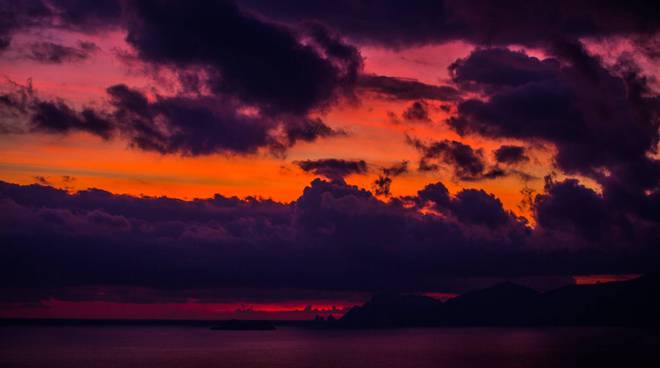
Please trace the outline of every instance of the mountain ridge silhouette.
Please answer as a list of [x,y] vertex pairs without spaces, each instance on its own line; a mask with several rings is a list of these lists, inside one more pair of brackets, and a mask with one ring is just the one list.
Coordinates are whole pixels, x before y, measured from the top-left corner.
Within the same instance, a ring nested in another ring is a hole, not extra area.
[[484,289],[469,292],[443,302],[427,296],[410,294],[378,294],[361,306],[353,307],[340,319],[331,323],[337,328],[443,326],[616,326],[660,327],[660,274],[654,272],[632,280],[585,285],[571,285],[546,292],[542,292],[509,282],[500,283]]

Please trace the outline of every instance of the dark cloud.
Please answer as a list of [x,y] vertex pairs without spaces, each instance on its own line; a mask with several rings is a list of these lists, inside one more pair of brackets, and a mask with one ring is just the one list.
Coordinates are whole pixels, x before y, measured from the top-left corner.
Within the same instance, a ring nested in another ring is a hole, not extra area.
[[390,188],[392,183],[391,177],[380,175],[373,183],[373,189],[375,194],[379,196],[390,196],[391,192]]
[[332,102],[339,93],[351,89],[361,65],[361,58],[356,49],[342,42],[322,27],[314,26],[308,34],[310,42],[306,44],[299,42],[299,35],[292,29],[253,17],[228,1],[204,1],[170,2],[166,6],[154,1],[130,2],[127,41],[136,48],[139,57],[144,61],[177,68],[198,67],[206,69],[210,76],[210,86],[215,92],[235,96],[245,103],[255,105],[270,113],[303,115],[313,109],[320,108]]
[[520,44],[527,45],[544,45],[549,41],[559,37],[574,39],[585,37],[643,35],[653,34],[660,29],[660,14],[652,3],[644,1],[621,2],[617,1],[594,2],[589,0],[569,1],[534,1],[512,0],[501,2],[482,0],[464,1],[456,0],[407,2],[399,0],[383,1],[365,1],[358,4],[349,0],[342,0],[330,2],[312,2],[284,1],[242,0],[242,4],[269,16],[289,22],[295,22],[301,19],[316,19],[359,41],[397,47],[461,40],[479,44],[492,45]]
[[452,212],[460,221],[475,224],[479,224],[494,228],[500,227],[509,224],[514,224],[517,220],[516,216],[512,213],[505,210],[500,200],[493,195],[482,190],[466,189],[458,193],[455,198],[450,204],[450,208]]
[[9,37],[7,36],[1,36],[0,34],[0,52],[6,49],[10,46],[11,41]]
[[[434,37],[426,33],[435,33],[439,29],[444,28],[442,24],[445,17],[444,5],[435,1],[420,1],[412,4],[401,1],[373,2],[363,2],[358,4],[348,1],[339,1],[331,3],[311,2],[303,4],[293,1],[285,1],[274,4],[270,2],[257,0],[242,1],[247,7],[251,7],[262,13],[290,22],[294,22],[300,19],[317,19],[354,38],[387,44],[400,46],[413,41],[429,41]],[[424,40],[417,40],[418,36]]]
[[31,119],[34,128],[41,131],[61,134],[76,131],[83,131],[108,139],[113,129],[112,123],[104,117],[100,115],[95,111],[90,109],[85,109],[78,113],[61,101],[39,101],[33,107],[33,113]]
[[497,162],[507,164],[515,164],[523,162],[529,161],[529,157],[527,157],[525,151],[525,147],[512,145],[502,145],[496,150],[494,152]]
[[342,130],[337,130],[332,128],[327,125],[319,118],[305,118],[298,120],[294,119],[287,121],[284,129],[289,145],[294,145],[298,140],[310,142],[319,138],[339,136],[345,136],[349,134]]
[[504,209],[502,203],[497,197],[482,190],[468,189],[463,190],[456,194],[455,198],[450,197],[448,189],[441,183],[436,183],[428,185],[418,192],[416,201],[418,206],[423,207],[427,207],[439,212],[455,217],[459,222],[476,225],[482,225],[493,229],[501,227],[512,227],[524,233],[527,231],[524,220],[517,217],[511,212]]
[[13,0],[0,0],[0,52],[9,47],[11,43],[12,36],[19,29],[40,23],[45,18],[51,14],[47,6],[40,0],[12,1]]
[[4,117],[0,123],[0,133],[23,133],[29,131],[63,134],[79,131],[87,132],[96,135],[105,139],[109,139],[115,128],[114,123],[102,113],[92,109],[86,108],[78,112],[62,101],[58,100],[42,100],[35,95],[31,85],[21,86],[10,82],[8,92],[0,95],[0,116]]
[[507,174],[497,167],[488,168],[483,157],[483,153],[481,149],[474,150],[471,146],[457,141],[445,140],[426,143],[418,139],[408,137],[409,143],[419,150],[422,154],[419,163],[419,171],[433,171],[439,169],[439,163],[450,165],[453,169],[455,175],[458,179],[470,181],[470,180],[493,179]]
[[[121,22],[122,9],[120,0],[103,0],[91,2],[83,0],[28,0],[22,1],[0,0],[0,51],[10,45],[12,36],[15,32],[33,27],[50,27],[63,28],[86,32],[94,32],[111,27],[117,27]],[[59,46],[37,45],[37,54],[42,57],[44,52],[53,53],[68,52],[60,50],[53,50]]]
[[313,141],[322,137],[345,135],[343,131],[332,129],[320,119],[300,118],[292,117],[287,120],[278,120],[258,114],[243,114],[233,101],[216,97],[158,96],[151,102],[142,92],[121,84],[108,87],[109,105],[107,109],[83,108],[80,112],[59,100],[43,100],[36,96],[30,85],[26,86],[12,85],[8,93],[0,95],[0,114],[6,117],[0,125],[3,133],[40,132],[63,134],[80,131],[89,133],[108,139],[119,133],[135,147],[143,150],[154,151],[164,154],[203,155],[218,153],[251,154],[264,147],[275,154],[282,154],[285,150],[299,141]]
[[49,42],[40,42],[32,43],[29,48],[29,52],[26,57],[39,62],[57,64],[65,62],[76,62],[84,60],[90,57],[90,55],[99,48],[94,43],[81,41],[77,47],[72,47]]
[[401,162],[389,167],[386,167],[381,170],[382,174],[375,180],[372,186],[375,194],[381,196],[390,196],[391,194],[390,188],[392,183],[392,178],[402,175],[408,172],[408,161],[403,161]]
[[356,174],[366,174],[368,170],[368,167],[365,161],[361,160],[326,159],[321,159],[317,160],[307,160],[294,162],[303,170],[314,174],[322,176],[331,180],[343,180],[346,176]]
[[417,100],[422,99],[446,101],[451,101],[456,100],[459,96],[459,92],[452,87],[446,86],[438,86],[426,84],[413,79],[392,77],[386,76],[365,74],[360,76],[358,86],[366,91],[370,91],[388,98],[400,100]]
[[404,174],[408,172],[408,161],[403,161],[401,162],[396,164],[392,166],[386,167],[382,170],[383,174],[394,177]]
[[429,116],[429,106],[426,102],[422,100],[423,101],[416,101],[413,103],[403,112],[402,117],[408,121],[417,122],[430,122],[431,120]]
[[[462,134],[474,133],[490,137],[507,137],[525,140],[539,140],[551,143],[557,148],[556,165],[565,172],[589,176],[598,181],[602,194],[573,180],[556,183],[550,181],[546,186],[546,193],[536,197],[534,204],[538,237],[547,245],[564,243],[588,245],[598,243],[609,249],[633,243],[646,248],[657,241],[658,228],[657,195],[660,188],[660,162],[652,156],[657,150],[660,121],[660,98],[636,66],[625,59],[611,69],[605,68],[600,60],[588,54],[581,44],[573,42],[558,42],[551,47],[556,57],[549,62],[529,58],[523,77],[516,83],[496,83],[489,77],[482,81],[478,73],[469,74],[471,82],[486,95],[487,99],[474,99],[461,102],[458,106],[458,116],[449,120],[449,125]],[[520,65],[524,55],[509,51],[513,64]],[[457,63],[458,71],[470,62]],[[478,49],[469,59],[486,51]],[[507,51],[500,50],[498,63]]]
[[156,151],[162,153],[179,153],[185,155],[201,155],[224,152],[247,154],[255,152],[259,148],[268,146],[273,142],[268,131],[274,127],[275,123],[267,119],[238,114],[236,109],[230,102],[211,98],[159,97],[155,102],[149,102],[143,94],[124,85],[118,85],[108,88],[111,102],[115,109],[113,115],[124,131],[128,132],[132,144],[144,150]]
[[121,24],[122,8],[122,0],[102,0],[91,2],[83,0],[49,0],[45,2],[49,7],[56,21],[62,24],[66,27],[70,27],[77,30],[90,31],[95,31],[109,27],[114,27]]
[[416,204],[420,207],[424,207],[430,204],[432,208],[439,211],[446,208],[449,208],[451,201],[451,199],[449,191],[443,183],[440,182],[427,185],[417,193]]
[[[293,0],[278,1],[242,0],[235,5],[229,1],[217,1],[195,4],[187,2],[161,4],[153,1],[125,2],[114,0],[97,1],[92,4],[82,0],[31,0],[18,2],[3,0],[0,5],[4,17],[0,27],[0,37],[9,37],[14,30],[37,25],[59,26],[88,31],[94,31],[104,27],[124,25],[130,19],[128,30],[146,32],[134,39],[145,48],[145,53],[158,58],[176,55],[177,62],[186,54],[208,60],[224,60],[219,51],[208,51],[203,56],[194,46],[184,47],[178,41],[187,38],[215,42],[226,47],[236,47],[237,55],[244,53],[260,41],[272,41],[273,47],[267,46],[263,51],[272,56],[268,51],[278,47],[285,51],[291,44],[281,32],[273,32],[274,24],[287,24],[293,27],[313,21],[326,26],[353,40],[399,48],[414,45],[461,40],[481,45],[506,45],[515,44],[546,47],[556,39],[578,39],[588,37],[626,36],[640,45],[641,50],[652,48],[654,37],[660,29],[660,14],[654,5],[647,1],[622,2],[613,0],[595,2],[590,0],[568,1],[533,1],[511,0],[494,3],[484,0],[460,1],[456,0],[407,2],[399,0],[354,2],[349,0],[301,3]],[[155,45],[149,34],[161,29],[172,33],[166,44]],[[227,29],[241,35],[241,42],[225,42],[223,37]],[[211,16],[205,14],[220,14],[217,24],[210,23]],[[177,19],[167,19],[175,13],[181,16]],[[195,26],[183,27],[184,21]],[[300,60],[302,66],[312,66]],[[225,61],[225,70],[231,69]]]
[[533,206],[538,225],[539,238],[546,244],[572,244],[576,247],[588,248],[594,244],[599,244],[602,252],[615,252],[629,247],[633,244],[640,249],[645,249],[650,252],[657,252],[657,245],[660,240],[660,211],[658,211],[660,200],[657,192],[646,195],[623,190],[608,184],[601,194],[572,179],[559,182],[546,178],[546,193],[536,197]]
[[607,227],[613,222],[608,217],[607,208],[602,198],[594,191],[579,184],[578,180],[570,179],[559,183],[548,182],[546,189],[547,193],[536,198],[534,205],[538,224],[545,229],[581,234],[590,239],[599,240],[608,233]]
[[[600,169],[606,167],[612,170],[620,166],[645,166],[650,168],[656,166],[647,156],[647,152],[655,152],[658,140],[660,100],[647,85],[647,81],[633,70],[611,71],[604,68],[599,60],[587,54],[580,44],[570,43],[561,47],[562,65],[557,60],[540,62],[532,57],[526,66],[524,75],[535,75],[520,79],[518,84],[504,83],[497,84],[488,76],[483,82],[477,74],[472,74],[471,81],[484,86],[488,99],[468,99],[458,104],[458,115],[448,121],[449,125],[461,134],[475,133],[491,137],[507,137],[542,140],[555,144],[558,150],[556,161],[558,167],[567,172],[601,177]],[[499,49],[499,62],[507,52],[515,64],[520,64],[524,54]],[[456,72],[461,73],[462,66],[471,64],[464,62],[457,64]],[[487,50],[477,50],[468,58],[477,57]],[[548,65],[552,65],[552,73],[548,73]]]
[[552,59],[541,60],[529,56],[522,51],[513,51],[501,48],[493,48],[489,49],[478,49],[465,58],[457,60],[448,67],[455,83],[469,86],[474,83],[480,86],[501,87],[509,86],[514,87],[529,83],[543,81],[553,78],[559,66],[558,60]]

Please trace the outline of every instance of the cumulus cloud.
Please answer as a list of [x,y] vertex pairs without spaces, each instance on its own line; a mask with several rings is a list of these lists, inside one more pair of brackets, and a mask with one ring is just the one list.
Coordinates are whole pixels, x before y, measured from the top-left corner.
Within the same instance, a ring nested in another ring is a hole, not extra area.
[[427,186],[419,191],[416,202],[423,207],[430,204],[430,208],[439,212],[455,216],[459,222],[464,223],[482,225],[492,228],[496,228],[504,226],[520,226],[519,230],[524,231],[524,220],[516,216],[511,212],[505,210],[501,202],[497,197],[482,190],[468,189],[462,190],[453,198],[450,197],[448,189],[441,183],[434,183]]

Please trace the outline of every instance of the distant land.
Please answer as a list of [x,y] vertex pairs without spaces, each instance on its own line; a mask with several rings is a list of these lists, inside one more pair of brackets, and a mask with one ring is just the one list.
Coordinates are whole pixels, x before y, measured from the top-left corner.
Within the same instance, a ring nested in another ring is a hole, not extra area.
[[430,326],[617,326],[660,327],[660,274],[648,274],[632,280],[588,285],[573,285],[543,293],[514,283],[506,282],[481,290],[467,293],[444,302],[425,296],[417,295],[379,294],[363,305],[349,310],[341,319],[325,323],[327,327],[348,328],[362,328]]

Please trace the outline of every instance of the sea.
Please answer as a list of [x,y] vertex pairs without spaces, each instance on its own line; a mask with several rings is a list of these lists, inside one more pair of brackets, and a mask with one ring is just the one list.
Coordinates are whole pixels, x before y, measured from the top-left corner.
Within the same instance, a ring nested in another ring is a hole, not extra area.
[[660,336],[656,330],[625,328],[558,328],[416,328],[360,330],[319,330],[290,326],[279,327],[273,331],[214,331],[205,326],[116,326],[47,326],[0,326],[0,367],[37,367],[41,368],[104,367],[138,368],[151,367],[177,368],[244,367],[320,368],[329,367],[482,367],[486,368],[545,367],[660,367]]

